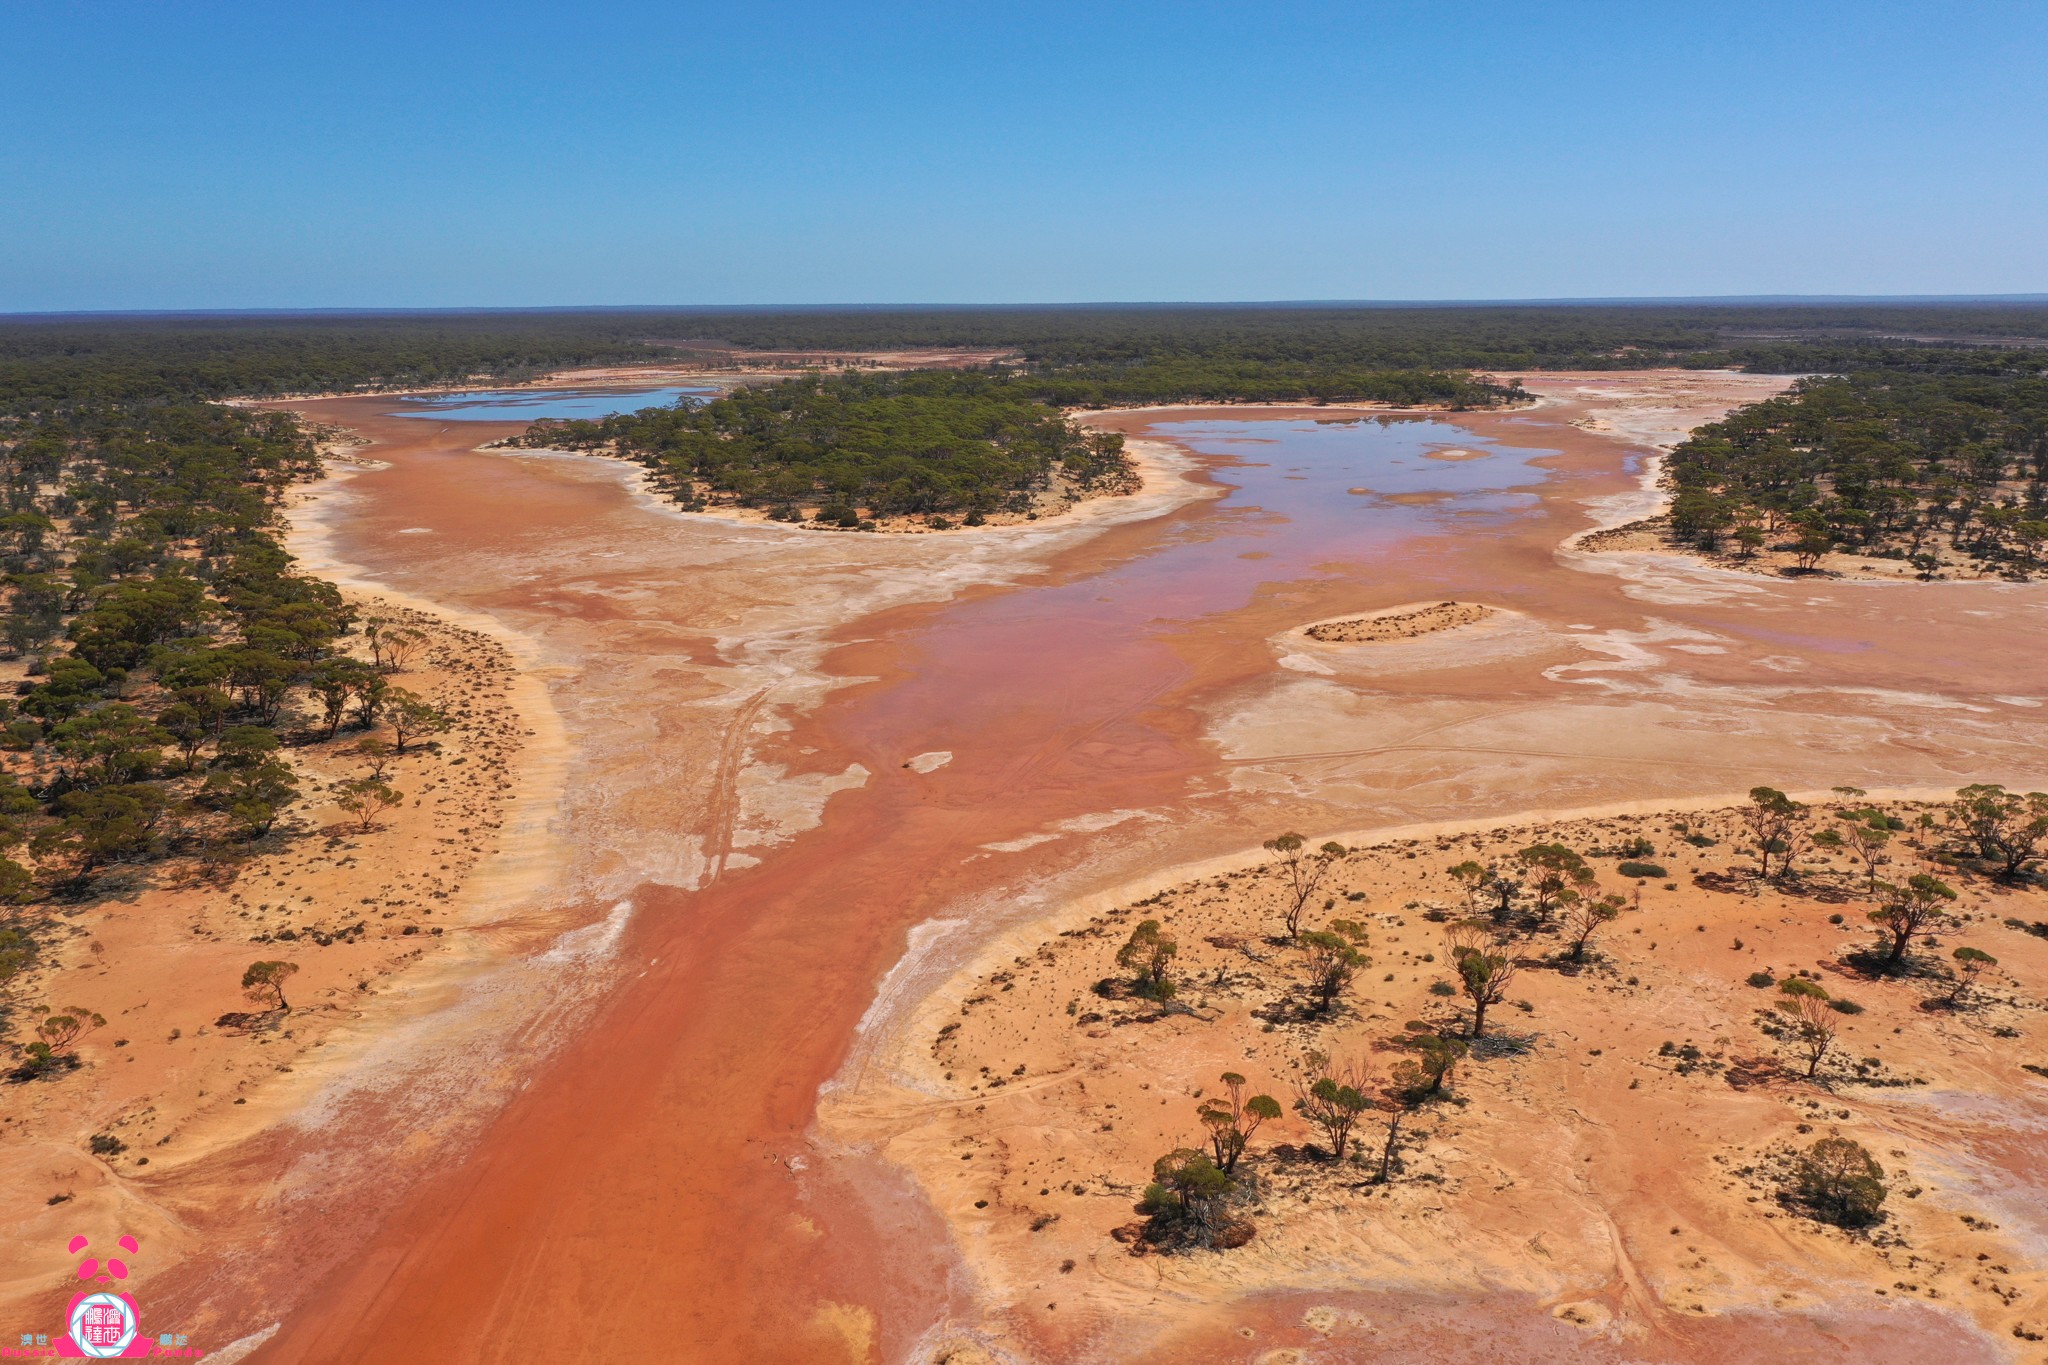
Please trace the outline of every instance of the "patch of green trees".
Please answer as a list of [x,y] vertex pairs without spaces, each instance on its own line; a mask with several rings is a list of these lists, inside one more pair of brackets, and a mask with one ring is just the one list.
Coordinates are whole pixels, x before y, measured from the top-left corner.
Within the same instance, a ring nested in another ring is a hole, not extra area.
[[643,462],[686,506],[699,507],[708,499],[767,509],[781,520],[814,519],[851,528],[873,517],[960,515],[971,523],[999,511],[1025,512],[1058,475],[1078,491],[1124,484],[1131,475],[1121,436],[1082,429],[1044,402],[1024,380],[973,372],[925,371],[900,374],[809,377],[739,390],[709,403],[650,409],[593,421],[537,423],[522,440],[528,444],[616,453]]
[[22,317],[0,319],[0,411],[49,413],[146,404],[188,404],[192,399],[401,388],[512,380],[571,366],[672,360],[675,348],[646,341],[631,314],[456,313],[452,314],[147,315],[120,318]]
[[1884,1182],[1885,1170],[1863,1145],[1843,1137],[1828,1137],[1820,1139],[1794,1159],[1790,1195],[1822,1220],[1850,1229],[1868,1226],[1883,1218],[1882,1207],[1889,1192]]
[[1772,543],[1789,549],[1806,569],[1835,549],[1908,560],[1931,571],[1943,547],[2020,575],[2039,570],[2048,554],[2048,378],[2038,357],[2030,370],[2008,357],[2014,372],[2001,374],[1868,372],[1804,379],[1785,395],[1746,407],[1696,431],[1672,452],[1668,468],[1674,494],[1670,525],[1678,538],[1712,551],[1732,543],[1745,553]]
[[10,754],[0,775],[0,895],[19,903],[56,888],[77,889],[112,864],[141,860],[220,836],[261,837],[296,797],[297,777],[282,759],[276,728],[289,721],[295,693],[322,701],[333,729],[343,713],[373,721],[387,684],[374,668],[348,660],[339,647],[354,618],[334,586],[295,572],[278,536],[283,490],[321,469],[315,442],[291,415],[185,401],[92,405],[0,416],[0,651],[29,659],[29,678],[0,702],[0,750]]

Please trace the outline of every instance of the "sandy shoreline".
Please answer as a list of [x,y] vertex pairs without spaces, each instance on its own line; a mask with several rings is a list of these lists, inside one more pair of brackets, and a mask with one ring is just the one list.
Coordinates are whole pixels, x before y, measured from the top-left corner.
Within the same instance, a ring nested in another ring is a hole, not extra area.
[[[1673,496],[1665,481],[1665,459],[1686,433],[1668,424],[1670,416],[1686,411],[1676,400],[1671,407],[1659,406],[1659,399],[1683,400],[1686,378],[1710,377],[1743,384],[1748,402],[1774,396],[1801,376],[1758,376],[1724,372],[1667,371],[1650,373],[1671,382],[1671,393],[1655,392],[1618,418],[1607,416],[1580,420],[1586,430],[1612,432],[1640,442],[1647,450],[1635,490],[1598,501],[1595,524],[1568,537],[1558,548],[1562,555],[1637,557],[1646,563],[1669,562],[1692,568],[1778,582],[1792,577],[1870,583],[1925,583],[1916,567],[1904,561],[1836,551],[1825,558],[1817,573],[1794,575],[1789,554],[1765,552],[1750,562],[1733,553],[1709,554],[1672,541],[1666,520]],[[1537,407],[1559,404],[1573,388],[1599,384],[1600,372],[1546,375],[1539,372],[1517,377],[1546,384],[1552,391],[1538,397]],[[2012,581],[1989,575],[1945,573],[1936,581],[1990,583]]]
[[[563,859],[554,820],[569,751],[532,644],[490,617],[394,589],[333,554],[331,526],[353,476],[385,467],[329,442],[330,475],[290,494],[287,544],[303,570],[333,582],[360,614],[424,632],[424,648],[391,680],[441,703],[454,724],[433,746],[390,760],[391,780],[408,799],[366,833],[344,823],[324,790],[356,771],[350,734],[289,751],[302,780],[300,803],[281,822],[282,835],[251,851],[221,886],[171,867],[105,904],[93,927],[90,965],[73,968],[64,988],[110,1016],[114,1052],[97,1039],[87,1046],[86,1095],[63,1114],[49,1107],[80,1082],[19,1092],[9,1181],[22,1196],[57,1188],[44,1213],[15,1212],[18,1238],[0,1264],[6,1299],[31,1321],[55,1272],[69,1267],[59,1229],[89,1220],[113,1220],[147,1242],[146,1275],[176,1275],[195,1258],[242,1263],[243,1274],[262,1275],[262,1256],[216,1242],[241,1219],[265,1220],[265,1205],[318,1193],[286,1162],[253,1183],[247,1171],[282,1144],[301,1143],[423,1061],[422,1032],[447,1016],[490,1011],[478,991],[538,949],[573,941],[581,914],[505,916],[507,905],[541,902]],[[247,1007],[233,983],[252,956],[284,957],[300,967],[289,1015],[248,1034],[214,1026],[214,1015]],[[122,1139],[128,1153],[85,1161],[66,1153],[81,1122]],[[453,1067],[434,1057],[446,1077],[497,1064],[480,1055]],[[505,1088],[503,1080],[477,1075],[470,1101]],[[165,973],[183,983],[171,998],[159,998]],[[80,947],[76,940],[56,947],[56,966]],[[175,1022],[167,1038],[137,1034]]]
[[[882,993],[862,1024],[861,1070],[876,1066],[909,1072],[919,1066],[920,1035],[931,1031],[925,1026],[954,1012],[966,987],[1013,958],[1018,949],[1045,941],[1120,906],[1146,901],[1165,890],[1268,867],[1273,856],[1257,844],[1233,851],[1146,872],[1058,906],[1042,917],[1006,926],[1000,935],[974,944],[947,962],[944,984],[917,998]],[[1630,801],[1567,809],[1528,809],[1503,815],[1387,826],[1311,830],[1305,833],[1312,846],[1332,840],[1361,850],[1477,834],[1506,834],[1559,824],[1681,815],[1734,808],[1744,799],[1743,793],[1730,791],[1678,801]],[[952,929],[970,941],[975,933],[966,920],[919,925],[919,942],[903,962],[907,967],[917,956],[933,954]],[[1953,788],[1905,787],[1868,791],[1866,799],[1875,802],[1941,802],[1953,796]],[[1787,793],[1797,800],[1820,806],[1840,800],[1829,789]],[[834,1099],[846,1097],[853,1087],[842,1077],[831,1087]],[[2048,773],[2013,778],[2014,782],[2048,785]]]
[[317,483],[299,491],[288,511],[292,527],[286,543],[302,571],[353,591],[380,598],[456,624],[499,642],[518,664],[508,700],[528,730],[518,756],[507,829],[500,840],[508,850],[489,860],[471,894],[478,900],[499,900],[540,895],[563,859],[560,835],[552,823],[566,781],[569,749],[561,718],[548,695],[547,680],[555,672],[534,640],[484,613],[462,610],[396,589],[336,555],[332,521],[344,509],[335,505],[351,479],[364,470],[360,465],[330,461],[341,465]]
[[[490,955],[492,867],[505,840],[526,837],[501,771],[516,770],[535,734],[514,663],[488,636],[354,582],[343,589],[357,610],[424,632],[424,648],[392,681],[447,705],[454,723],[433,745],[390,760],[390,779],[409,799],[366,832],[343,819],[327,789],[358,771],[351,734],[291,749],[302,796],[274,836],[251,848],[222,880],[174,863],[113,892],[83,932],[58,938],[43,969],[64,971],[64,992],[109,1017],[108,1030],[87,1042],[83,1075],[15,1092],[7,1166],[15,1240],[0,1263],[7,1301],[31,1314],[54,1274],[67,1268],[62,1229],[81,1221],[114,1220],[145,1239],[152,1269],[168,1269],[196,1251],[204,1222],[183,1205],[193,1189],[211,1186],[210,1170],[271,1132],[308,1121],[335,1093],[360,1084],[362,1063],[423,1013],[440,1009]],[[221,1026],[215,1016],[249,1008],[235,985],[249,959],[268,956],[295,963],[291,1013],[250,1030]],[[81,1127],[119,1138],[127,1152],[80,1159]],[[252,1192],[221,1187],[208,1198],[209,1214],[224,1212]]]

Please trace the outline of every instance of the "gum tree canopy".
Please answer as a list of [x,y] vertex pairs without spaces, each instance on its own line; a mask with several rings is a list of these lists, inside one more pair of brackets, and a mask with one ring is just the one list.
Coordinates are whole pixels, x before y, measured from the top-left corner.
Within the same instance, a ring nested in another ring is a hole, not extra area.
[[987,374],[931,371],[804,378],[736,391],[706,404],[644,410],[594,421],[537,423],[524,440],[535,445],[615,451],[654,468],[687,503],[706,498],[774,509],[787,516],[814,506],[830,520],[859,508],[876,517],[1022,510],[1058,476],[1080,489],[1128,480],[1130,470],[1118,435],[1086,431],[1037,398],[1022,381]]

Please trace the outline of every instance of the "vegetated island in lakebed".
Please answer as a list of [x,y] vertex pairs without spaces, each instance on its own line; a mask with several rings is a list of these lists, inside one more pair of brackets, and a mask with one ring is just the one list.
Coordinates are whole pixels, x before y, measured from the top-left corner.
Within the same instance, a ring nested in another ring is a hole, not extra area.
[[1040,519],[1084,499],[1133,491],[1139,483],[1120,434],[1088,431],[1015,384],[980,373],[917,372],[908,374],[808,377],[734,391],[717,399],[578,422],[541,421],[510,444],[619,455],[647,466],[653,485],[687,511],[742,510],[767,520],[842,530],[936,530]]

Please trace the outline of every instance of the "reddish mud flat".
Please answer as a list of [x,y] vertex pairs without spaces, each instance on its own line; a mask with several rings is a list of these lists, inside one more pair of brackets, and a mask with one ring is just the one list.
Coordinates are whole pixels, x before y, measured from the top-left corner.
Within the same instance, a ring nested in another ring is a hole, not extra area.
[[[1557,402],[1533,412],[1406,424],[1323,410],[1124,413],[1100,421],[1200,451],[1207,489],[1162,476],[1128,506],[974,538],[840,536],[677,516],[634,493],[630,472],[608,461],[472,451],[503,430],[382,416],[377,399],[296,405],[372,438],[369,468],[314,503],[332,557],[385,588],[496,621],[549,686],[573,754],[555,830],[569,861],[506,907],[506,940],[540,945],[569,925],[611,925],[545,975],[476,984],[492,1011],[461,1011],[309,1123],[179,1173],[158,1190],[220,1249],[158,1278],[151,1294],[220,1341],[280,1324],[260,1360],[897,1359],[981,1314],[946,1221],[887,1166],[812,1127],[821,1084],[858,1097],[895,1016],[979,941],[1060,901],[1250,845],[1276,829],[1335,830],[1737,790],[1767,779],[1789,788],[2023,779],[2042,752],[2037,589],[1771,583],[1644,557],[1559,554],[1595,502],[1633,495],[1625,440],[1576,426],[1617,410],[1560,385]],[[1285,641],[1300,624],[1421,600],[1483,601],[1506,609],[1498,623],[1302,658]],[[1718,413],[1713,394],[1695,393],[1682,426]],[[588,996],[565,1014],[552,1003],[571,980]],[[240,1251],[268,1237],[282,1263]]]
[[1370,1361],[1377,1365],[1491,1365],[1510,1360],[1526,1365],[1661,1365],[1665,1362],[1710,1361],[1717,1365],[1771,1365],[1886,1360],[1989,1363],[1999,1357],[1973,1344],[1959,1348],[1952,1329],[1939,1312],[1914,1306],[1878,1319],[1794,1320],[1744,1313],[1680,1323],[1651,1340],[1614,1341],[1591,1337],[1547,1313],[1540,1304],[1503,1295],[1449,1293],[1441,1296],[1369,1295],[1275,1296],[1250,1300],[1229,1326],[1209,1322],[1171,1336],[1166,1343],[1130,1358],[1145,1365],[1169,1365],[1173,1362],[1245,1360],[1262,1365],[1310,1365],[1323,1361]]

